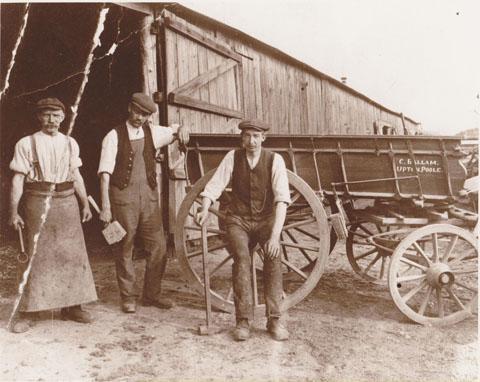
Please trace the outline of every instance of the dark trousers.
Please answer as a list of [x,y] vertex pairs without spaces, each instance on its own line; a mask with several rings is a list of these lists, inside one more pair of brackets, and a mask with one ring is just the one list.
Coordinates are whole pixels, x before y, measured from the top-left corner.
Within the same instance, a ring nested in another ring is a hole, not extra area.
[[[253,301],[251,263],[251,251],[258,244],[262,246],[270,237],[273,222],[272,218],[259,221],[255,221],[251,219],[234,216],[229,216],[226,225],[226,236],[229,246],[229,250],[233,257],[232,279],[233,283],[235,310],[237,321],[240,319],[246,319],[253,320]],[[283,290],[281,263],[280,257],[271,260],[264,255],[263,281],[264,283],[264,294],[266,306],[266,315],[268,318],[281,317],[280,307]]]
[[161,289],[161,283],[166,264],[166,245],[163,228],[161,212],[158,204],[158,200],[151,200],[148,198],[144,198],[140,201],[121,204],[112,203],[113,216],[124,228],[128,232],[120,244],[121,250],[116,262],[116,270],[118,283],[121,297],[123,301],[134,301],[138,296],[135,285],[136,283],[136,277],[133,259],[133,250],[135,237],[138,235],[144,244],[144,249],[149,253],[146,259],[146,268],[144,280],[143,294],[143,298],[150,300],[155,300],[160,297]]

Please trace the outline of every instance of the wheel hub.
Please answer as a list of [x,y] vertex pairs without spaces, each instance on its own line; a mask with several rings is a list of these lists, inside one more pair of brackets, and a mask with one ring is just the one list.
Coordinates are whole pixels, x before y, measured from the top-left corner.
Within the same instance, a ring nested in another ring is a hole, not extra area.
[[452,285],[454,283],[455,277],[453,273],[448,265],[443,263],[436,263],[429,268],[426,273],[426,278],[428,283],[433,287],[443,287]]

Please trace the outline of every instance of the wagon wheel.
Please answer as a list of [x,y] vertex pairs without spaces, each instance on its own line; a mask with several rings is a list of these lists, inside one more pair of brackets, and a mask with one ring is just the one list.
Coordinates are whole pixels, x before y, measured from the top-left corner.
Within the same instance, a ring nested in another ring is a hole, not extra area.
[[[289,208],[281,239],[282,265],[284,273],[288,273],[290,277],[284,277],[283,287],[284,291],[281,310],[285,310],[299,302],[308,295],[318,282],[323,272],[329,251],[329,226],[326,214],[322,205],[307,183],[291,172],[287,170],[292,199],[292,204]],[[213,169],[194,184],[184,199],[177,215],[174,237],[176,254],[183,274],[190,286],[199,294],[204,295],[202,263],[201,259],[201,242],[200,229],[193,219],[201,203],[200,194],[214,173]],[[220,229],[218,223],[226,217],[224,212],[220,211],[216,204],[210,208],[207,245],[209,249],[207,259],[211,277],[210,284],[212,305],[221,310],[228,312],[234,312],[231,267],[234,261],[228,252],[223,230]],[[253,278],[254,298],[256,312],[264,312],[262,273],[255,270],[262,267],[263,258],[260,250],[253,254],[253,271],[257,276]]]
[[412,320],[420,324],[441,325],[447,325],[456,323],[470,316],[477,305],[478,250],[475,237],[467,230],[449,224],[437,224],[426,226],[413,231],[403,239],[393,253],[388,278],[390,293],[397,307]]
[[346,243],[346,251],[348,260],[353,270],[363,279],[370,282],[381,285],[387,285],[387,279],[388,267],[390,262],[390,258],[394,248],[390,251],[380,250],[368,238],[381,233],[386,233],[393,228],[389,226],[384,226],[370,222],[356,222],[349,227],[349,231]]

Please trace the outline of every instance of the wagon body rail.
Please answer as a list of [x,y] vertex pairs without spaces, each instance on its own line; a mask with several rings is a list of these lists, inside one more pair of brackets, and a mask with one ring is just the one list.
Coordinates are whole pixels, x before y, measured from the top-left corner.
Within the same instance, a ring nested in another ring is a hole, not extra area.
[[[338,195],[355,198],[393,199],[397,200],[410,199],[424,201],[443,201],[452,202],[456,200],[466,178],[466,171],[461,161],[465,154],[460,149],[460,139],[452,137],[400,136],[291,136],[269,135],[264,144],[265,147],[282,155],[288,169],[301,177],[320,197]],[[207,172],[218,165],[226,152],[239,146],[239,136],[212,134],[193,134],[187,149],[186,171],[192,184]]]

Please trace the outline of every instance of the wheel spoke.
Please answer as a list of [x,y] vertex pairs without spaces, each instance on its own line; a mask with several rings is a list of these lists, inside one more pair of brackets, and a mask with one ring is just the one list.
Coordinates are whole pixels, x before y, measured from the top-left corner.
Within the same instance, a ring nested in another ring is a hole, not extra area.
[[318,252],[320,248],[316,247],[311,247],[299,244],[292,243],[283,241],[280,241],[280,244],[284,246],[291,247],[295,248],[302,249],[314,252]]
[[433,252],[433,262],[435,263],[439,261],[439,254],[438,239],[438,235],[436,232],[432,234],[433,240],[432,238]]
[[361,238],[366,238],[364,239],[371,237],[371,235],[365,234],[358,232],[358,230],[354,231],[349,231],[353,233],[353,235],[357,236]]
[[307,231],[297,227],[294,228],[294,229],[299,232],[307,236],[308,236],[313,239],[319,241],[319,237]]
[[291,198],[291,204],[293,205],[298,199],[301,195],[298,191],[295,191],[294,195]]
[[455,284],[465,289],[469,290],[473,292],[478,293],[478,289],[473,287],[467,286],[466,284],[459,282],[456,280],[455,279],[454,284]]
[[308,278],[308,277],[305,273],[295,266],[286,260],[282,258],[281,261],[282,263],[299,275],[304,279],[307,280]]
[[[284,246],[282,246],[282,250],[284,255],[284,257],[288,262],[289,260],[288,253],[286,247]],[[280,237],[281,241],[285,240],[284,239],[283,232],[281,232]]]
[[467,274],[478,273],[478,270],[476,269],[471,269],[467,270],[463,269],[451,269],[454,274],[456,275]]
[[425,253],[423,249],[419,246],[419,244],[415,241],[414,243],[413,241],[413,246],[414,246],[418,254],[419,253],[426,261],[428,265],[432,264],[432,262]]
[[364,226],[363,224],[360,224],[359,227],[361,229],[366,233],[367,233],[368,236],[372,236],[375,235],[371,232],[365,227]]
[[399,277],[405,274],[410,271],[413,267],[410,265],[408,265],[408,268],[407,268],[400,273],[397,274],[397,277]]
[[419,285],[414,288],[411,289],[407,294],[402,297],[403,302],[406,303],[426,285],[428,285],[427,284],[426,280],[423,280]]
[[226,298],[227,301],[233,301],[232,296],[233,298],[233,287],[230,287],[227,295]]
[[[222,243],[215,245],[209,248],[208,247],[208,252],[216,250],[223,248],[225,248],[227,244],[223,242]],[[204,250],[201,249],[194,251],[187,254],[187,258],[191,259],[190,258],[201,255],[203,251]]]
[[305,220],[289,224],[284,226],[283,229],[286,230],[298,227],[316,222],[316,220],[313,216],[312,218]]
[[458,235],[454,235],[451,241],[450,242],[448,247],[446,251],[441,260],[443,262],[448,262],[448,257],[449,259],[450,255],[458,240]]
[[[285,245],[282,245],[282,250],[284,257],[287,261],[289,261],[287,249]],[[289,267],[287,265],[287,270],[290,271],[294,271]],[[283,235],[281,232],[281,240],[283,240]],[[261,257],[262,259],[263,262],[263,257]]]
[[421,274],[421,275],[416,274],[414,275],[405,276],[401,277],[397,277],[396,281],[399,283],[407,282],[412,281],[420,280],[425,278],[426,276],[425,274]]
[[446,286],[448,287],[446,288],[449,295],[456,303],[462,310],[463,310],[467,309],[465,307],[459,299],[455,294],[450,286]]
[[[311,263],[314,261],[308,254],[306,251],[300,248],[299,249],[300,251],[307,260]],[[290,239],[295,243],[298,244],[298,242],[294,236],[289,232],[291,231],[286,230],[285,232]],[[285,256],[287,260],[288,260],[288,257]]]
[[385,270],[386,257],[382,255],[381,266],[380,272],[379,279],[383,279],[384,274]]
[[220,263],[210,272],[210,276],[212,276],[231,259],[232,259],[232,255],[229,255]]
[[377,252],[377,248],[376,247],[364,253],[360,254],[356,256],[354,256],[355,260],[358,260],[370,255],[373,253]]
[[291,220],[308,217],[311,216],[311,212],[304,212],[300,213],[291,213],[286,216],[286,220]]
[[424,271],[425,272],[427,271],[427,267],[421,265],[411,260],[407,259],[404,257],[403,257],[399,260],[402,262],[408,264],[412,266],[420,269]]
[[377,255],[369,264],[365,269],[363,273],[367,274],[369,271],[373,266],[381,257],[380,253],[379,255],[378,253]]
[[365,246],[371,246],[374,245],[366,241],[359,241],[353,240],[352,243],[353,244]]
[[420,307],[418,311],[418,314],[423,315],[427,306],[428,302],[429,299],[433,290],[434,289],[430,286],[428,286],[427,291],[425,297],[422,302]]
[[441,288],[437,288],[436,291],[437,302],[438,308],[438,312],[439,318],[443,318],[444,316],[444,306],[443,301],[441,295]]
[[464,261],[466,261],[475,259],[479,258],[478,257],[477,253],[472,255],[468,255],[461,257],[454,258],[450,263],[448,263],[451,268],[460,263]]

